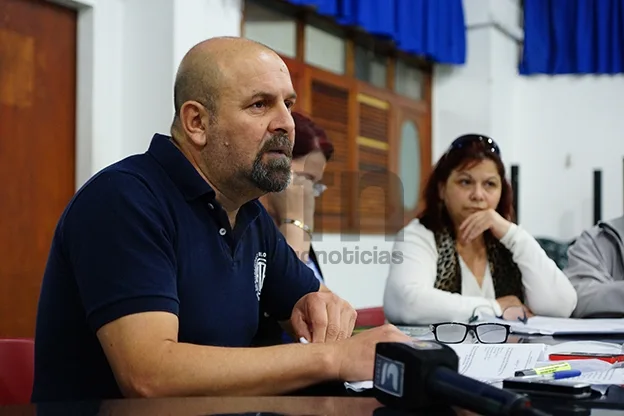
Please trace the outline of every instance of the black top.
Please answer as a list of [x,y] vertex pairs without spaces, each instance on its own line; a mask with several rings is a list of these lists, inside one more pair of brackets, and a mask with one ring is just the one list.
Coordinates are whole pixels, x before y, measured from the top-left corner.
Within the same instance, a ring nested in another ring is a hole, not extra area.
[[[294,342],[291,338],[283,329],[275,318],[265,315],[265,311],[261,307],[259,314],[259,322],[258,331],[253,341],[253,345],[258,346],[266,346]],[[324,284],[324,277],[314,249],[311,244],[309,255],[310,260],[314,262],[314,263]]]
[[156,135],[146,153],[129,157],[104,169],[87,182],[75,195],[60,218],[54,237],[42,285],[36,325],[35,348],[35,374],[32,401],[58,401],[118,398],[122,395],[95,333],[104,325],[126,315],[149,311],[164,311],[177,315],[179,322],[178,341],[192,344],[237,347],[250,346],[257,331],[259,305],[275,319],[288,319],[296,302],[307,293],[318,291],[319,283],[313,272],[298,259],[260,202],[255,200],[242,206],[233,230],[226,213],[215,199],[215,193],[167,136]]

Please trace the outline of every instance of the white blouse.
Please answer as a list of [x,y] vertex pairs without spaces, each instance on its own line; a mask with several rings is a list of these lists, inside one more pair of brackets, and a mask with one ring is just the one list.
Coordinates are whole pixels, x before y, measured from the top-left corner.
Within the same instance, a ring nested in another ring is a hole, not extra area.
[[[460,257],[460,266],[462,278],[462,294],[453,293],[433,288],[437,275],[437,265],[438,255],[434,234],[415,219],[404,228],[402,241],[396,240],[393,250],[403,253],[403,262],[391,264],[384,295],[384,312],[389,322],[411,325],[419,325],[449,321],[467,322],[476,310],[480,312],[491,311],[497,315],[502,314],[501,308],[496,299],[491,272],[487,265],[482,285],[479,285],[474,275]],[[511,253],[522,274],[526,306],[536,315],[568,318],[576,307],[577,299],[576,292],[569,280],[551,259],[547,255],[535,239],[518,225],[512,224],[508,232],[500,241]]]

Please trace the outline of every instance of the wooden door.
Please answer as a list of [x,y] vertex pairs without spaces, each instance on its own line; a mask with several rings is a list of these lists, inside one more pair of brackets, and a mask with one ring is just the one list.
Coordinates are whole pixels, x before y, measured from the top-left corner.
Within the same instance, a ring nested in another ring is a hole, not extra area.
[[62,211],[74,193],[75,181],[76,20],[76,11],[42,0],[0,0],[0,337],[32,337],[41,280],[43,275],[55,227]]

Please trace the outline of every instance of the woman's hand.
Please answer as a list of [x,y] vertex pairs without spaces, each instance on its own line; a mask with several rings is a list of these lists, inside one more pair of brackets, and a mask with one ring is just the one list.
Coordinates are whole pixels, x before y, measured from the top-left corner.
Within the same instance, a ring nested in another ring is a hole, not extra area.
[[512,224],[504,218],[492,208],[487,210],[479,211],[469,216],[459,227],[459,237],[460,241],[467,243],[478,237],[487,230],[490,230],[495,237],[500,240],[507,232]]
[[530,309],[525,305],[521,302],[519,298],[513,295],[508,295],[496,299],[503,313],[502,314],[503,319],[508,320],[515,321],[520,318],[524,315],[528,318],[535,316]]
[[502,310],[504,311],[509,308],[516,307],[521,308],[523,305],[519,298],[515,296],[511,295],[506,296],[500,297],[496,299]]
[[304,176],[293,173],[293,177],[290,184],[284,191],[277,193],[271,193],[267,195],[280,221],[287,218],[300,221],[313,229],[315,202],[312,181]]

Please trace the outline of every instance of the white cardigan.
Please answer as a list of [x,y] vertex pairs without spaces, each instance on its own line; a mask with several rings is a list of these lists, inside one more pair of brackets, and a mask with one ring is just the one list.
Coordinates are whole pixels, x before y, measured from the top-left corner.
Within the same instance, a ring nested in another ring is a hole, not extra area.
[[[438,255],[434,234],[416,219],[412,221],[404,228],[402,241],[396,240],[393,250],[402,252],[404,261],[391,264],[384,295],[384,312],[389,321],[397,324],[418,325],[449,321],[467,322],[477,307],[490,306],[496,315],[503,313],[495,298],[491,273],[487,267],[482,287],[479,287],[472,273],[460,258],[462,278],[462,295],[433,288],[437,274]],[[559,317],[569,317],[575,309],[578,295],[567,277],[547,255],[536,240],[531,235],[516,224],[512,224],[508,232],[500,241],[511,253],[522,274],[526,306],[536,315]]]

